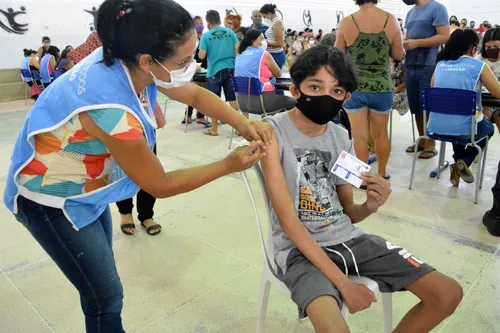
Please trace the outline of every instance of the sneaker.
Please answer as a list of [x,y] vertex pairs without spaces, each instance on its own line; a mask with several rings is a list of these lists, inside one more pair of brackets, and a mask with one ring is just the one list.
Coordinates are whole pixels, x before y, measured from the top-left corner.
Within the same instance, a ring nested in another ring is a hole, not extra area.
[[470,184],[474,182],[474,177],[472,173],[466,163],[462,160],[458,160],[456,164],[460,174],[460,176],[464,182],[468,183]]
[[459,186],[460,178],[460,173],[458,167],[456,163],[450,165],[450,181],[453,186],[457,187]]
[[496,215],[492,210],[486,212],[483,218],[483,223],[486,227],[489,233],[494,236],[500,237],[500,215]]

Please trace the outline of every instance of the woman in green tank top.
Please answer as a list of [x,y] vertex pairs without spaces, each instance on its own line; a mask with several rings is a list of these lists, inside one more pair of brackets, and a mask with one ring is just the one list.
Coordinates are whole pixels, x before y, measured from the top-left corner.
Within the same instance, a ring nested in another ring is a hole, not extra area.
[[360,82],[357,91],[353,93],[351,98],[344,106],[351,122],[355,151],[358,157],[366,163],[369,158],[368,141],[371,133],[375,144],[378,163],[378,174],[389,180],[386,168],[390,153],[390,144],[387,130],[389,117],[393,109],[394,89],[390,73],[390,58],[401,60],[403,56],[402,36],[398,21],[394,16],[376,7],[378,0],[356,0],[356,4],[360,6],[360,10],[342,20],[337,31],[336,47],[346,52],[357,68]]

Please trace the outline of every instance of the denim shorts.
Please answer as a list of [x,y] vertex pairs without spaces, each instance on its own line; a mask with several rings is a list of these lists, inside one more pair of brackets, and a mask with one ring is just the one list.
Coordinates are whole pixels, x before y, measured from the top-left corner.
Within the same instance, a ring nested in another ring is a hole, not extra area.
[[348,114],[353,114],[365,111],[367,107],[369,112],[377,114],[389,114],[393,110],[394,96],[394,92],[381,92],[377,93],[359,92],[353,92],[350,100],[345,103],[344,106]]
[[212,77],[207,77],[207,89],[215,94],[220,97],[222,89],[223,89],[226,100],[228,102],[236,101],[236,97],[233,84],[232,79],[234,75],[234,69],[223,69],[218,72]]

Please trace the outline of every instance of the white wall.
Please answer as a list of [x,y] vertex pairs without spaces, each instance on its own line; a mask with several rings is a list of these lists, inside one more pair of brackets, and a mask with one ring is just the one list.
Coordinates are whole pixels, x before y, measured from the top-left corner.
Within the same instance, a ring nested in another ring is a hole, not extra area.
[[[27,31],[23,34],[8,33],[1,26],[10,27],[7,17],[0,11],[0,69],[13,68],[19,68],[23,57],[22,52],[23,48],[30,48],[37,49],[41,44],[41,37],[47,35],[52,39],[52,44],[58,46],[61,50],[67,45],[77,46],[86,39],[93,24],[93,16],[85,11],[99,6],[102,0],[0,0],[0,10],[8,13],[8,8],[12,8],[14,12],[25,12],[14,17],[18,24],[28,24]],[[286,27],[298,30],[305,28],[303,18],[305,10],[310,11],[314,30],[323,29],[326,33],[337,26],[337,11],[342,11],[346,17],[357,8],[352,0],[274,0],[283,14]],[[235,10],[244,17],[244,25],[251,25],[250,17],[252,9],[259,9],[265,2],[269,4],[270,0],[177,0],[193,15],[199,15],[204,17],[207,10],[212,9],[218,10],[223,18],[228,10]],[[380,7],[385,9],[397,16],[403,16],[408,8],[399,0],[381,0]]]

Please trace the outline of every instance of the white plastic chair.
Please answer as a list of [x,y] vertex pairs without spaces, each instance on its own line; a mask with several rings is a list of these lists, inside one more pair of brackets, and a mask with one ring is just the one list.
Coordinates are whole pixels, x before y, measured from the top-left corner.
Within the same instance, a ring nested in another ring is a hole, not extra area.
[[[288,298],[291,298],[291,293],[284,283],[280,281],[277,275],[275,267],[274,260],[269,260],[274,257],[274,252],[271,225],[271,210],[268,192],[267,193],[263,172],[259,165],[254,166],[265,201],[269,226],[268,237],[267,244],[264,238],[254,195],[248,178],[245,172],[241,173],[253,206],[254,213],[264,255],[264,261],[261,282],[261,288],[259,298],[259,310],[257,318],[257,333],[264,333],[266,315],[269,298],[270,289],[272,285],[279,293]],[[392,293],[381,293],[376,282],[366,277],[348,276],[352,282],[365,285],[377,296],[382,294],[384,317],[384,333],[392,333]],[[349,313],[348,307],[344,304],[341,310],[342,316],[346,319]]]

